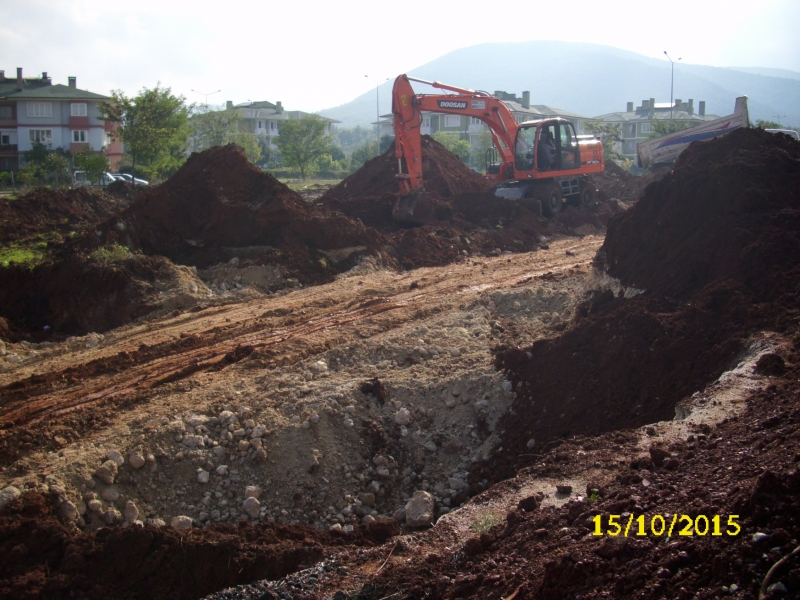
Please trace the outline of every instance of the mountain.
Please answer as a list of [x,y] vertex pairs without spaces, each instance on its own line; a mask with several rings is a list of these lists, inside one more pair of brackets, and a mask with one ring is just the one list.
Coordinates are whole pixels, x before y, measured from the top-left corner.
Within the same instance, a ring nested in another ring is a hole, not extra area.
[[[516,43],[486,43],[456,50],[408,72],[410,76],[431,81],[437,80],[461,87],[490,91],[501,90],[518,94],[529,89],[532,104],[543,104],[590,117],[624,110],[629,100],[639,105],[643,99],[655,98],[657,102],[670,102],[670,62],[603,45],[550,41],[531,41]],[[728,115],[733,112],[735,97],[748,95],[751,120],[777,120],[786,125],[800,125],[800,73],[780,69],[758,68],[722,68],[679,62],[674,67],[674,99],[694,99],[696,108],[700,100],[706,100],[706,114]],[[374,89],[343,105],[321,111],[321,115],[342,121],[342,127],[364,126],[376,120],[376,94]],[[393,80],[379,86],[380,112],[384,114],[391,112],[391,91]],[[421,93],[437,93],[433,88],[415,83],[415,89]]]

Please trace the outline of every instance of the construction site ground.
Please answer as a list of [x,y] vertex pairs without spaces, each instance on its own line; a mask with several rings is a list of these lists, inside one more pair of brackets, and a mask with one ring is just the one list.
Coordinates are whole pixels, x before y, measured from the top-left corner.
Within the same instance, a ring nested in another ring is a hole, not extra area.
[[[100,214],[38,268],[8,268],[0,276],[15,286],[0,293],[0,520],[0,598],[278,598],[290,600],[604,598],[780,598],[799,593],[800,389],[798,144],[748,130],[689,149],[674,168],[637,181],[611,168],[601,183],[598,207],[572,207],[548,222],[531,207],[491,203],[480,182],[431,145],[429,157],[442,169],[434,200],[438,222],[407,230],[386,222],[384,156],[310,204],[245,167],[231,148],[191,159],[174,180],[126,202],[113,217]],[[209,220],[176,224],[173,217],[190,196]],[[79,276],[103,293],[59,299]],[[261,224],[232,245],[230,219]],[[614,514],[625,532],[612,535]]]

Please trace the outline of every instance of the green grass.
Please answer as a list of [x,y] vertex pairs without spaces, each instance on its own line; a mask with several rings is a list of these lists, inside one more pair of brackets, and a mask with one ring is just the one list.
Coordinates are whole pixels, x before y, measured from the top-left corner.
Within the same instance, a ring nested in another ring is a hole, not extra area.
[[127,247],[117,244],[113,244],[113,245],[100,248],[89,255],[93,259],[107,264],[120,262],[133,257],[133,255]]
[[473,519],[470,525],[470,529],[475,533],[479,535],[487,532],[494,526],[503,522],[505,517],[503,511],[486,509],[478,512],[478,513]]
[[342,181],[339,179],[306,179],[305,181],[297,179],[278,179],[292,189],[297,191],[324,186],[334,186]]
[[42,259],[44,255],[44,253],[25,248],[10,247],[5,249],[0,250],[0,266],[4,267],[8,267],[11,262],[22,264],[31,264],[31,266]]

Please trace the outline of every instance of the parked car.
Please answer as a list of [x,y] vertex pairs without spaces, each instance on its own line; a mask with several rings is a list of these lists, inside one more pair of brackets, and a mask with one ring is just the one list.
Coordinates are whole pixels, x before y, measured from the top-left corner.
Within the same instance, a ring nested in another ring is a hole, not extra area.
[[132,175],[125,173],[117,173],[116,176],[130,183],[137,185],[149,185],[149,182],[145,180],[133,177]]
[[114,174],[108,173],[103,173],[99,181],[92,181],[89,179],[88,172],[84,171],[75,171],[73,174],[73,187],[79,187],[95,185],[105,186],[117,181],[118,177]]

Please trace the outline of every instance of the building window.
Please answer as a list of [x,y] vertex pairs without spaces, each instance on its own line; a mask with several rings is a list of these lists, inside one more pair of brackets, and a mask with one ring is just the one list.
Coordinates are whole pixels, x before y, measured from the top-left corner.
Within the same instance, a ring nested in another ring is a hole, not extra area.
[[258,129],[262,129],[263,127],[263,123],[262,121],[258,121]]
[[480,126],[484,123],[483,122],[480,118],[470,117],[470,124],[474,126]]
[[87,117],[87,103],[72,103],[71,106],[71,116],[76,117]]
[[13,119],[13,110],[11,106],[0,106],[0,119],[8,120]]
[[85,130],[72,130],[72,143],[86,143],[88,138],[88,132]]
[[41,143],[42,144],[52,144],[52,129],[30,129],[29,132],[29,137],[31,144]]
[[27,117],[52,117],[52,102],[27,102]]
[[646,134],[652,133],[652,124],[650,123],[642,123],[640,129],[641,129],[641,133],[648,133]]
[[461,117],[458,115],[445,115],[445,122],[444,127],[459,127],[461,123]]
[[424,117],[422,123],[422,127],[427,128],[429,129],[431,126],[431,118],[429,117]]
[[11,143],[10,138],[10,134],[0,134],[0,145],[10,145]]
[[271,131],[275,131],[276,129],[276,122],[272,121],[270,123],[269,121]]

